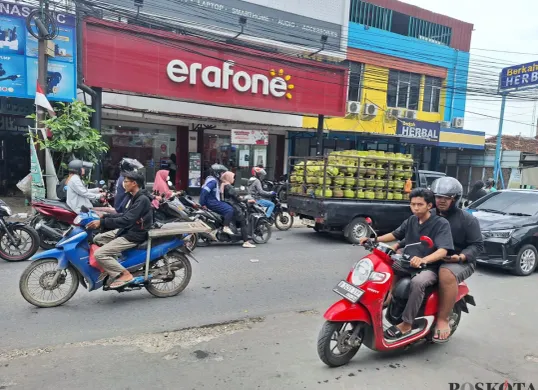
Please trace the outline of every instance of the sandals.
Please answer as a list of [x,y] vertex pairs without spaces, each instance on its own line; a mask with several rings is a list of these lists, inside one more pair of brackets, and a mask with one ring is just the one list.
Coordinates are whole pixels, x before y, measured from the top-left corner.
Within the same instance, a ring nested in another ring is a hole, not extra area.
[[[448,342],[450,339],[450,334],[452,331],[452,330],[449,326],[448,328],[442,329],[435,329],[434,337],[432,339],[433,342],[438,344],[442,344]],[[446,334],[447,332],[448,336],[448,337],[444,339],[440,339],[440,335],[442,334]]]
[[112,289],[118,289],[126,286],[134,281],[134,278],[133,278],[129,280],[117,280],[110,284],[109,288]]
[[388,339],[399,339],[408,335],[411,333],[412,329],[404,333],[396,326],[391,326],[391,327],[387,329],[384,333],[385,338]]

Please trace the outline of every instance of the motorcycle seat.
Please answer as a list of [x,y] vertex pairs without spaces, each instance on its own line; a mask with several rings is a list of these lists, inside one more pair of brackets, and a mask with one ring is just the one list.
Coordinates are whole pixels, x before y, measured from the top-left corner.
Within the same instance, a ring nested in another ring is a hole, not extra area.
[[74,212],[67,204],[67,203],[56,200],[52,200],[46,199],[48,200],[44,200],[40,203],[43,203],[52,206],[62,208],[69,211]]

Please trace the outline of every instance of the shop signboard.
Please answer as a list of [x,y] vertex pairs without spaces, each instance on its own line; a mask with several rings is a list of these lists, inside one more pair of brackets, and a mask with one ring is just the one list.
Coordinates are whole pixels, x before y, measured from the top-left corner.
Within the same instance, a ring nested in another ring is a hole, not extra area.
[[254,145],[267,146],[269,141],[269,132],[261,130],[245,130],[231,129],[231,145]]
[[[312,47],[320,44],[322,36],[327,36],[326,48],[335,48],[337,52],[342,46],[342,25],[300,15],[302,3],[292,13],[295,4],[288,4],[286,10],[269,7],[242,0],[216,0],[212,1],[190,0],[153,0],[140,9],[141,13],[153,16],[158,15],[188,23],[191,28],[195,25],[216,27],[228,32],[238,30],[240,18],[245,18],[246,22],[241,30],[246,36],[262,38],[266,40],[283,41],[288,44]],[[123,7],[127,5],[125,0],[101,0],[97,2]],[[326,5],[334,8],[340,6],[328,1]],[[133,9],[131,4],[126,9]]]
[[396,132],[396,136],[400,137],[405,142],[417,144],[437,145],[439,141],[440,129],[440,124],[438,123],[414,120],[398,120]]
[[[34,99],[36,93],[38,42],[26,29],[26,17],[32,12],[33,7],[17,3],[11,3],[0,1],[0,96],[26,98]],[[71,101],[76,98],[76,50],[75,19],[74,15],[54,11],[53,15],[59,30],[58,36],[53,40],[54,56],[48,59],[47,98],[52,101]]]
[[343,66],[325,64],[244,48],[239,48],[193,37],[153,30],[89,17],[86,22],[84,47],[85,55],[84,73],[87,84],[112,90],[148,96],[168,98],[184,101],[267,111],[311,115],[344,116],[347,92],[348,69]]
[[538,61],[534,61],[529,63],[507,67],[502,69],[500,77],[499,90],[501,91],[505,91],[538,86]]
[[197,153],[189,152],[189,188],[201,188],[201,154]]

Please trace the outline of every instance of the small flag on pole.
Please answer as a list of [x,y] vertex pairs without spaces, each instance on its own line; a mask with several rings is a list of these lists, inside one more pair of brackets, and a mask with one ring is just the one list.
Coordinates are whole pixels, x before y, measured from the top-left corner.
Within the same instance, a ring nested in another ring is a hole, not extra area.
[[43,108],[47,110],[50,116],[56,116],[55,112],[42,89],[38,81],[37,83],[36,93],[35,100],[35,105]]

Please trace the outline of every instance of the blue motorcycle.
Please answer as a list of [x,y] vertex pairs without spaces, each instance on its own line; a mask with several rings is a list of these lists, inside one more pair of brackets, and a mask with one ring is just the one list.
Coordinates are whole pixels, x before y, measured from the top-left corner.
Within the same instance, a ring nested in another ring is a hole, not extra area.
[[[19,285],[21,293],[25,300],[38,307],[55,307],[63,304],[73,297],[80,284],[90,292],[98,289],[109,290],[109,277],[100,268],[93,255],[98,246],[89,243],[89,233],[85,228],[89,223],[99,218],[96,213],[83,208],[81,214],[75,218],[73,224],[53,249],[35,255],[31,258],[32,262],[22,274]],[[150,229],[148,241],[136,247],[123,252],[118,261],[134,275],[134,282],[114,291],[123,292],[145,289],[154,296],[162,298],[176,296],[186,288],[191,278],[192,268],[188,256],[193,257],[184,246],[185,228],[193,230],[206,230],[199,222],[185,222],[165,225],[158,229]]]

